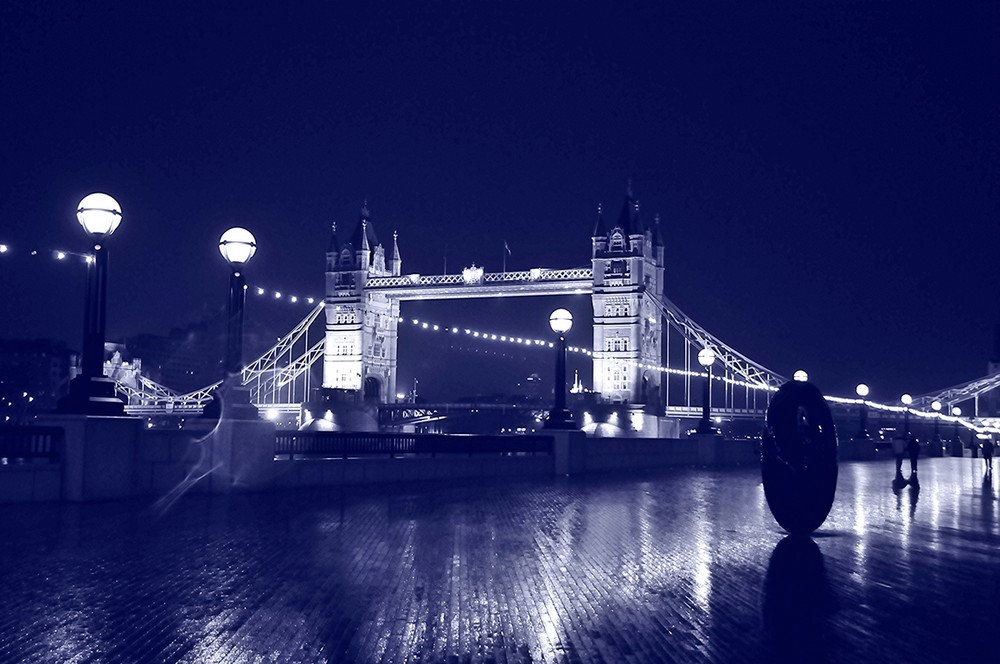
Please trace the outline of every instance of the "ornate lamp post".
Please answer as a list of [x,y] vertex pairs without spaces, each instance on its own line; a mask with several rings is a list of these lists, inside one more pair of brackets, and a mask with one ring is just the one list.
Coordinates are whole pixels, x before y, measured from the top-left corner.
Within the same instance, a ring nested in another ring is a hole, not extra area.
[[254,236],[248,230],[238,227],[232,227],[221,236],[219,243],[220,252],[231,267],[227,312],[227,341],[224,367],[228,377],[242,371],[242,344],[246,281],[242,270],[256,252],[256,242]]
[[121,223],[122,217],[121,207],[115,199],[105,193],[92,193],[83,198],[78,205],[77,219],[93,243],[94,258],[88,264],[87,287],[81,373],[70,382],[68,395],[61,400],[58,407],[59,412],[114,416],[124,414],[124,403],[115,396],[115,382],[103,375],[105,333],[106,329],[106,304],[108,253],[105,243]]
[[908,393],[901,395],[900,400],[904,407],[904,431],[907,436],[910,432],[910,418],[909,420],[910,412],[909,407],[912,402],[912,397]]
[[865,439],[870,438],[866,428],[867,418],[867,408],[866,398],[870,392],[869,387],[865,384],[858,384],[856,387],[856,393],[861,399],[859,410],[860,412],[860,425],[859,432],[857,437]]
[[240,227],[233,227],[223,233],[218,244],[222,255],[231,267],[228,296],[226,350],[224,360],[225,379],[222,388],[224,392],[224,412],[227,416],[245,418],[257,418],[257,409],[249,403],[249,392],[241,386],[240,376],[243,366],[242,352],[244,309],[246,293],[246,280],[242,270],[256,252],[256,242],[252,232]]
[[550,327],[558,336],[558,341],[556,345],[555,399],[555,403],[544,428],[555,429],[573,429],[577,428],[571,414],[566,407],[566,347],[565,334],[572,328],[572,314],[568,310],[560,308],[555,310],[550,314],[549,321]]
[[704,386],[703,399],[702,417],[696,429],[696,433],[714,435],[719,432],[711,425],[710,414],[711,388],[712,372],[711,368],[716,359],[716,352],[712,349],[707,347],[698,352],[698,361],[701,366],[705,368],[707,375]]

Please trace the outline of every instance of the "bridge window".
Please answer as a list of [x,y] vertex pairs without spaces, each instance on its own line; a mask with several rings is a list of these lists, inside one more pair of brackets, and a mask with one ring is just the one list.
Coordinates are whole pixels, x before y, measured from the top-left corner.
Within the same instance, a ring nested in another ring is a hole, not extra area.
[[605,317],[626,317],[630,315],[628,305],[624,303],[610,303],[605,306]]
[[605,350],[613,352],[623,352],[628,351],[628,339],[623,337],[613,337],[605,339]]
[[623,260],[612,260],[607,263],[605,269],[605,279],[626,279],[630,278],[630,269],[627,261]]
[[626,391],[629,389],[627,372],[624,366],[616,363],[608,367],[607,372],[607,380],[609,391]]

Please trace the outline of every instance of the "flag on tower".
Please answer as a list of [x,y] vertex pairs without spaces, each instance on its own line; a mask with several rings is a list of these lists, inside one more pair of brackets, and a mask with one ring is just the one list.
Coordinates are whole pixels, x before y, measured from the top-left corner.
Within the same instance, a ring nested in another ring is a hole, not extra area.
[[506,251],[507,255],[511,255],[511,251],[508,244],[506,240],[504,240],[504,247]]

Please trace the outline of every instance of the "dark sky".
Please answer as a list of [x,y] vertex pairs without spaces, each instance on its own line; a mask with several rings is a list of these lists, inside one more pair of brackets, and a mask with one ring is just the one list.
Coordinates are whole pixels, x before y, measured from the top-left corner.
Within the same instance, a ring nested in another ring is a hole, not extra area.
[[[350,227],[367,197],[381,239],[398,229],[405,272],[429,273],[475,263],[498,270],[504,239],[511,245],[510,268],[587,266],[597,203],[616,213],[629,177],[647,219],[660,212],[666,240],[668,296],[707,329],[747,355],[785,375],[804,367],[825,392],[845,394],[863,379],[880,400],[942,387],[984,374],[998,317],[997,221],[1000,216],[1000,75],[1000,6],[996,3],[663,3],[361,3],[65,3],[11,2],[0,5],[0,130],[3,134],[0,240],[13,248],[0,258],[2,337],[61,337],[77,346],[82,326],[83,271],[78,264],[24,255],[29,248],[87,248],[72,211],[82,195],[98,189],[118,197],[126,215],[112,242],[108,337],[166,330],[204,318],[223,307],[226,269],[216,248],[220,232],[235,224],[254,231],[260,248],[249,269],[251,284],[319,294],[330,222]],[[404,304],[405,310],[521,334],[543,335],[548,302]],[[401,378],[435,382],[428,360],[432,336],[403,339]],[[250,298],[248,316],[279,335],[306,311]],[[591,315],[586,297],[571,303],[578,317]],[[500,357],[519,376],[525,365]],[[473,359],[455,365],[485,372]]]

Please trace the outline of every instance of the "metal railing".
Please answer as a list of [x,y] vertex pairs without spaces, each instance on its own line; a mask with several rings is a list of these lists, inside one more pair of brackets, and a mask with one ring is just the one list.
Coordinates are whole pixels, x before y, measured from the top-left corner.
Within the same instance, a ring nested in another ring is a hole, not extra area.
[[276,435],[275,456],[286,456],[289,460],[298,457],[323,458],[341,458],[383,456],[393,457],[397,456],[451,454],[477,455],[482,454],[502,455],[521,454],[553,454],[552,437],[544,435],[514,435],[510,436],[425,434],[370,433],[306,431],[277,431]]
[[64,434],[63,429],[59,427],[25,426],[0,427],[0,464],[5,464],[23,463],[38,460],[46,460],[50,463],[58,463],[61,459],[61,451]]

